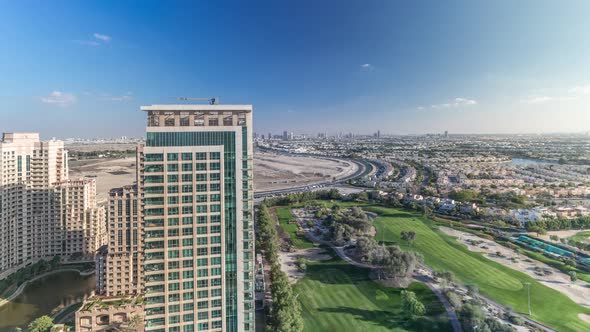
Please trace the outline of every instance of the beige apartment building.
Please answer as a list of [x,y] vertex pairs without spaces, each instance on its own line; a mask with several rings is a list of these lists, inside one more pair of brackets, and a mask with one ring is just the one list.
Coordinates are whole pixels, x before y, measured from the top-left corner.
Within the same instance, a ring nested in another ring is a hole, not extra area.
[[87,178],[78,180],[68,180],[55,183],[55,207],[57,218],[60,222],[63,232],[62,251],[62,255],[69,256],[76,254],[86,256],[93,256],[98,249],[106,243],[107,236],[106,231],[106,209],[102,206],[98,206],[96,199],[96,180]]
[[141,217],[141,201],[135,186],[125,186],[127,187],[112,189],[109,194],[108,211],[109,237],[105,268],[106,272],[106,287],[103,294],[107,296],[135,295],[143,293],[144,282],[143,269],[143,221]]
[[136,186],[127,186],[120,188],[110,189],[108,203],[108,239],[107,244],[99,249],[95,258],[96,266],[96,296],[88,300],[76,314],[75,319],[76,331],[104,331],[125,328],[129,329],[129,324],[134,324],[134,331],[143,331],[144,321],[143,297],[142,296],[144,284],[143,263],[143,232],[142,203]]
[[106,240],[105,209],[96,205],[96,186],[94,181],[89,179],[74,181],[68,180],[68,155],[61,140],[41,141],[38,133],[4,133],[0,145],[0,279],[29,263],[42,258],[48,259],[56,255],[64,256],[73,254],[92,255]]

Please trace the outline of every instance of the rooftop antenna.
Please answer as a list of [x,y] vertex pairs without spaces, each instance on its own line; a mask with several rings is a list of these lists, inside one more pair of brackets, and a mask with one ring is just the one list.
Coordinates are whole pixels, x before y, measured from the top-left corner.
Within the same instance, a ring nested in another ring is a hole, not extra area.
[[201,98],[183,97],[179,97],[176,99],[184,101],[208,101],[210,105],[218,105],[220,100],[219,99],[218,97],[206,98]]

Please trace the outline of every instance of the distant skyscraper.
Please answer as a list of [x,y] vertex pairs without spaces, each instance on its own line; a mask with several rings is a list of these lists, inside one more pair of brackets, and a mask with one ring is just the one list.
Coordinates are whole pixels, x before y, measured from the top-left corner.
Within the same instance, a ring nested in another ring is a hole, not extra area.
[[272,138],[272,136],[270,132],[268,134],[268,139],[271,140]]
[[448,136],[448,131],[445,131],[444,133],[444,137],[447,138]]
[[283,140],[288,140],[289,138],[288,132],[287,131],[283,131]]
[[141,107],[148,114],[147,141],[140,154],[140,179],[139,190],[145,206],[145,299],[146,331],[254,331],[254,266],[252,152],[252,107],[248,105],[154,105]]

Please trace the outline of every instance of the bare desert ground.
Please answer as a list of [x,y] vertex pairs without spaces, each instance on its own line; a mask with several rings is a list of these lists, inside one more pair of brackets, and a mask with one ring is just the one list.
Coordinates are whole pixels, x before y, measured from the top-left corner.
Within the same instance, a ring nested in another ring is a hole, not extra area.
[[[278,190],[315,184],[341,178],[352,174],[357,171],[357,164],[339,160],[269,153],[256,151],[254,161],[254,181],[256,191]],[[103,201],[107,199],[108,189],[133,184],[135,180],[135,157],[114,159],[105,158],[70,161],[70,178],[93,177],[97,179],[97,191],[99,200]],[[68,145],[67,148],[72,151],[85,151],[83,152],[110,150],[127,150],[135,148],[134,144],[85,144],[81,145]]]
[[71,179],[86,177],[92,177],[96,179],[97,187],[97,198],[100,202],[104,202],[108,197],[108,191],[112,188],[120,187],[126,185],[130,185],[134,183],[136,179],[136,158],[131,158],[109,159],[73,160],[69,162],[69,175]]
[[112,151],[119,151],[134,150],[138,145],[134,143],[90,143],[86,144],[80,143],[66,143],[65,148],[70,151],[86,152],[111,150]]
[[308,185],[312,185],[316,183],[329,181],[347,176],[353,174],[357,169],[357,165],[346,161],[311,157],[277,154],[264,152],[256,152],[254,158],[254,178],[256,191],[262,191],[275,190]]

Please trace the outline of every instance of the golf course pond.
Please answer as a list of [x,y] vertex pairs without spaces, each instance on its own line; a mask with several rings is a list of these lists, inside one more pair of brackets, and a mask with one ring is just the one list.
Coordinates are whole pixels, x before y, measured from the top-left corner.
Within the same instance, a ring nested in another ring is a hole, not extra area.
[[32,282],[24,289],[22,293],[9,303],[0,308],[0,332],[8,332],[13,327],[20,327],[24,330],[29,322],[43,315],[49,315],[55,310],[83,300],[91,295],[95,288],[95,275],[81,276],[78,272],[70,271],[63,271],[46,276]]

